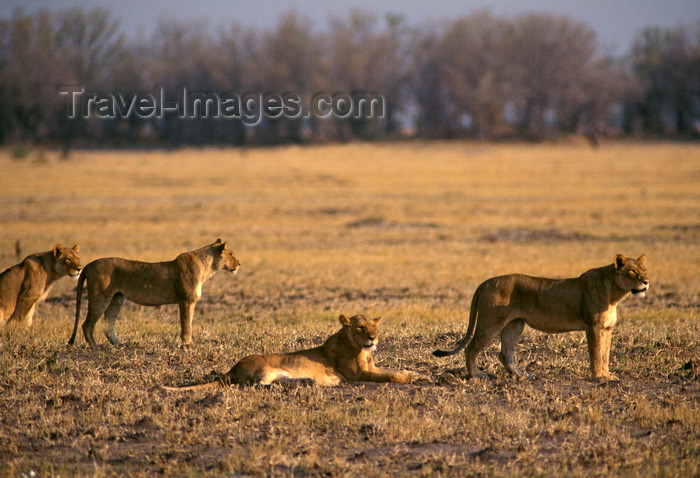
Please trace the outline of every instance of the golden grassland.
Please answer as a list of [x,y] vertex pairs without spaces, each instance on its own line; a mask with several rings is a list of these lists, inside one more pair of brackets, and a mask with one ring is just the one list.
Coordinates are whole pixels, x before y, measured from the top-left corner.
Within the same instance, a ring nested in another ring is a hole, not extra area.
[[[19,161],[0,151],[0,269],[15,264],[14,245],[19,238],[24,254],[47,250],[55,243],[80,244],[83,263],[110,255],[157,262],[221,238],[228,241],[243,265],[235,277],[222,271],[207,282],[195,315],[193,348],[179,349],[177,307],[148,308],[126,304],[116,330],[126,345],[88,349],[81,335],[75,348],[67,348],[75,311],[74,282],[62,279],[39,308],[30,331],[5,330],[0,338],[0,474],[17,477],[34,471],[41,476],[183,475],[376,476],[554,475],[691,476],[700,473],[700,371],[700,146],[690,143],[613,143],[594,149],[583,143],[526,145],[453,142],[409,142],[258,149],[78,151],[65,161],[49,150]],[[508,376],[497,360],[497,340],[479,359],[489,379],[464,380],[462,356],[437,360],[429,352],[451,345],[465,330],[471,293],[487,277],[510,272],[565,278],[608,263],[617,252],[636,257],[646,252],[652,289],[645,299],[631,297],[622,302],[610,363],[621,382],[598,385],[590,380],[584,333],[548,336],[528,330],[521,341],[520,364],[531,377],[521,380]],[[280,386],[175,394],[162,392],[158,386],[207,381],[246,354],[290,350],[317,345],[337,329],[339,313],[385,317],[377,359],[382,367],[415,369],[431,379],[414,385],[355,384],[332,388]]]

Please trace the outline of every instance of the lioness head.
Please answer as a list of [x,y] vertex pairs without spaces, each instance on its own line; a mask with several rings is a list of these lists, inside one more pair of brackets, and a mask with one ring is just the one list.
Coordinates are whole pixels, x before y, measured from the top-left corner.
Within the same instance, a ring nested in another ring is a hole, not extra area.
[[214,265],[216,269],[223,269],[232,273],[236,273],[240,265],[239,261],[237,260],[232,251],[228,248],[226,243],[221,241],[221,239],[217,239],[212,245],[212,249],[214,253],[215,262]]
[[378,334],[378,326],[381,321],[381,317],[369,319],[363,315],[358,314],[348,318],[341,314],[339,318],[341,324],[346,331],[348,338],[352,345],[370,351],[374,351],[378,342],[377,336]]
[[644,296],[649,287],[649,282],[645,265],[646,263],[646,255],[642,255],[636,260],[627,258],[620,254],[615,256],[613,264],[616,272],[615,279],[617,286],[624,290],[629,291],[636,295]]
[[81,267],[79,255],[79,245],[74,245],[73,248],[66,248],[60,244],[56,244],[53,249],[54,268],[55,272],[61,276],[66,275],[73,277],[79,275],[82,267]]

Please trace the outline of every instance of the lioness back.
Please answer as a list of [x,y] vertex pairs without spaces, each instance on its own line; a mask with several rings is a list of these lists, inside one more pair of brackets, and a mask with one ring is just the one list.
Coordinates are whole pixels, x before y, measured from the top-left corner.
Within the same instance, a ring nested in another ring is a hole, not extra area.
[[97,259],[85,266],[84,272],[87,283],[88,295],[93,297],[100,295],[112,297],[117,294],[122,294],[131,301],[140,305],[153,306],[178,303],[178,296],[176,292],[177,269],[167,262],[159,262],[151,263],[131,260],[115,257]]

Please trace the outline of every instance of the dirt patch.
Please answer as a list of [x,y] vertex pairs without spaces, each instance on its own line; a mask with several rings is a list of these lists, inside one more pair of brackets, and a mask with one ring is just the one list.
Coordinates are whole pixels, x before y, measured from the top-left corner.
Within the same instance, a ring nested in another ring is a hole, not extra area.
[[484,234],[477,239],[483,242],[511,242],[518,243],[541,242],[549,243],[562,242],[570,242],[593,241],[600,240],[599,237],[591,234],[572,231],[560,231],[556,229],[541,229],[516,228],[512,229],[501,229],[494,233]]
[[433,222],[403,222],[388,220],[382,217],[376,216],[370,216],[362,218],[345,223],[345,227],[350,228],[376,227],[393,228],[416,228],[437,229],[441,225]]
[[341,287],[330,287],[316,288],[303,286],[277,290],[270,290],[265,293],[261,293],[254,291],[244,291],[226,292],[217,296],[203,296],[197,306],[199,311],[238,310],[246,311],[249,316],[251,311],[261,310],[274,311],[287,309],[301,304],[308,305],[318,305],[323,310],[342,310],[347,303],[356,308],[358,301],[366,302],[390,304],[402,302],[427,301],[433,301],[438,304],[449,304],[467,300],[469,291],[450,286],[416,288],[410,287],[383,287],[368,289]]
[[490,461],[507,460],[514,459],[515,453],[507,451],[497,452],[490,447],[480,448],[471,446],[434,442],[432,443],[414,443],[388,447],[372,448],[355,452],[347,458],[348,462],[356,462],[369,461],[380,467],[390,467],[400,462],[407,471],[424,471],[443,472],[449,470],[453,464],[480,458]]

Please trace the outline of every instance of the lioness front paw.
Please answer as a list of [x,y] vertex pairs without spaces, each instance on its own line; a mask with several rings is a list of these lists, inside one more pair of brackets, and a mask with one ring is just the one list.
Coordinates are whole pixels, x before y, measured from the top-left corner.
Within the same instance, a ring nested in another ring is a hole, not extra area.
[[412,383],[422,381],[432,382],[432,378],[426,375],[416,372],[410,371],[406,371],[405,374],[407,377],[407,381],[408,383]]
[[487,373],[479,371],[480,372],[468,372],[468,378],[473,379],[487,379],[490,377]]
[[594,381],[595,380],[600,383],[601,382],[616,382],[620,380],[616,375],[609,373],[605,373],[594,377]]

